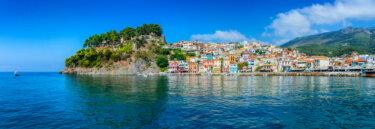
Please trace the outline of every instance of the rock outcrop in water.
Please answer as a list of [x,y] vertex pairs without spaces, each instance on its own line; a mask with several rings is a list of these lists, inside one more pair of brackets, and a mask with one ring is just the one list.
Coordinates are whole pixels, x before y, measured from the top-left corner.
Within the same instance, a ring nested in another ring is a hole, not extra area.
[[169,53],[169,50],[162,47],[167,44],[164,36],[159,25],[155,24],[145,24],[134,29],[128,27],[117,33],[116,31],[112,31],[98,35],[91,36],[85,41],[83,49],[77,51],[76,54],[66,59],[65,64],[66,66],[61,73],[64,74],[139,74],[156,73],[160,72],[160,69],[156,62],[157,58],[164,56],[166,59],[166,53]]
[[154,73],[158,73],[160,70],[153,61],[152,63],[152,67],[146,66],[146,63],[148,62],[142,61],[138,61],[136,62],[131,62],[129,67],[124,67],[119,63],[115,64],[111,69],[102,68],[104,67],[98,69],[92,68],[84,68],[80,67],[74,68],[70,68],[68,67],[64,69],[61,73],[64,74],[78,74],[83,75],[102,74],[111,74],[115,75],[132,74],[141,74]]

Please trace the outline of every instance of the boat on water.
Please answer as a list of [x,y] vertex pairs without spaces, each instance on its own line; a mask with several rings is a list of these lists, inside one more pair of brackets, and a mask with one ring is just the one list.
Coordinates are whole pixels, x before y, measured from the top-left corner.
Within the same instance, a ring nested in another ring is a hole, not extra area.
[[365,71],[367,72],[362,72],[362,74],[360,75],[367,77],[375,77],[375,71]]
[[14,76],[20,76],[20,74],[19,73],[15,71],[14,74]]

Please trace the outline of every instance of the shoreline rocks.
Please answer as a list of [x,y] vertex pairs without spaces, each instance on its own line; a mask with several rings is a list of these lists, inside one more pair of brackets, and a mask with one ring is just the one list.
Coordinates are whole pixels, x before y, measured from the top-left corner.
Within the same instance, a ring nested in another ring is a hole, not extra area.
[[121,67],[121,65],[119,64],[115,64],[110,68],[105,68],[103,67],[99,69],[95,68],[79,68],[81,67],[75,68],[66,68],[62,71],[59,73],[63,74],[82,75],[123,75],[140,74],[159,73],[160,69],[158,68],[154,62],[150,62],[150,66],[146,66],[146,62],[142,60],[143,61],[131,62],[131,67]]

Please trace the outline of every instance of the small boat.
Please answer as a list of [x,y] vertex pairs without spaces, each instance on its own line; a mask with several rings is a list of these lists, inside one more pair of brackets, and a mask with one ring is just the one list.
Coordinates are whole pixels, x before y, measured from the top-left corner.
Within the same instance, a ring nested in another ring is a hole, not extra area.
[[375,77],[375,71],[365,71],[367,72],[362,72],[362,74],[360,75],[367,77]]
[[15,71],[14,74],[14,76],[20,76],[20,74],[19,73]]

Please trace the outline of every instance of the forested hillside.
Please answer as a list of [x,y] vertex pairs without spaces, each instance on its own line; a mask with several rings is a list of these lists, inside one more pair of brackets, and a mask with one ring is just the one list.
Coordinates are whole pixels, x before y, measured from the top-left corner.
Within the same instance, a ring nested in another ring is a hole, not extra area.
[[357,51],[361,54],[375,54],[375,28],[353,28],[349,27],[338,31],[328,32],[320,34],[302,37],[297,38],[286,43],[280,46],[284,47],[288,47],[295,48],[301,52],[305,53],[308,55],[323,55],[332,57],[333,56],[340,56],[344,54],[349,54],[353,51]]

